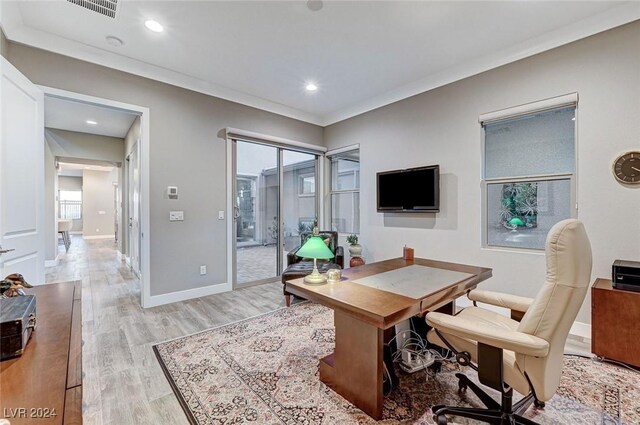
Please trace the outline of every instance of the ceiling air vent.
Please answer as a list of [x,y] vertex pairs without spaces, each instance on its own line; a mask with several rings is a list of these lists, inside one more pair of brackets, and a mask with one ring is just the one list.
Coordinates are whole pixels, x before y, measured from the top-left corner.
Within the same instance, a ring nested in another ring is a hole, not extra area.
[[115,18],[117,7],[117,0],[66,0],[69,2],[100,14],[111,18]]

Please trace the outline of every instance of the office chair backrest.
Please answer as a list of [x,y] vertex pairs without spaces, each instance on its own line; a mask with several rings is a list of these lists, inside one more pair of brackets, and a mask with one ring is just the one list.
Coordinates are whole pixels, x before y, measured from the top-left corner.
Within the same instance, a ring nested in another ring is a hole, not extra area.
[[591,280],[592,258],[591,246],[583,224],[574,218],[558,222],[549,232],[546,241],[546,282],[519,324],[518,331],[542,338],[550,343],[550,352],[547,357],[539,358],[517,354],[516,360],[520,370],[526,374],[531,382],[538,399],[542,401],[549,400],[554,394],[559,384],[563,361],[564,346],[571,327],[584,301]]

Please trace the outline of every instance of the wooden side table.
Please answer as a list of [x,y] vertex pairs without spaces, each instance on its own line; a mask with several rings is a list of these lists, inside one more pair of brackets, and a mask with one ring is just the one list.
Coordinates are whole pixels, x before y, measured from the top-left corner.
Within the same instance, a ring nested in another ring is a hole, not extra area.
[[622,362],[640,368],[640,292],[635,292],[613,289],[611,279],[597,279],[592,286],[591,292],[592,306],[592,352],[598,356]]

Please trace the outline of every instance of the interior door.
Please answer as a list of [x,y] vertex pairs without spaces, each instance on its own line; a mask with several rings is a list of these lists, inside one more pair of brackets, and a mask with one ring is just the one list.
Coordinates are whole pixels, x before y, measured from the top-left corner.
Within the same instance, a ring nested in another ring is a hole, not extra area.
[[44,254],[45,246],[44,221],[44,97],[42,92],[4,58],[0,57],[1,72],[0,97],[0,243],[0,279],[11,273],[20,273],[32,284],[44,284]]
[[128,204],[129,212],[129,251],[131,267],[134,273],[140,277],[140,174],[138,144],[137,142],[128,158],[129,164],[128,170],[129,174],[128,179],[129,186],[128,190],[129,200]]

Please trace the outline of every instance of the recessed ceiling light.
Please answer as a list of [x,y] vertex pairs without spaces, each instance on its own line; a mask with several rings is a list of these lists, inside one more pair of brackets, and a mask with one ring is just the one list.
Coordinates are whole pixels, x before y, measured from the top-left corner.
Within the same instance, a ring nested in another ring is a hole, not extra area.
[[84,169],[90,169],[90,167],[89,166],[85,166]]
[[107,44],[114,47],[119,47],[123,45],[124,43],[121,39],[115,36],[110,35],[105,37]]
[[307,3],[307,7],[312,11],[318,11],[322,9],[323,7],[323,1],[321,0],[308,0]]
[[146,28],[154,32],[163,32],[164,30],[163,26],[158,22],[153,20],[146,20],[145,23]]
[[314,92],[318,90],[318,86],[316,84],[312,83],[308,83],[305,87],[306,90],[310,92]]
[[96,121],[90,120],[86,120],[86,124],[91,125],[97,125],[98,123]]

